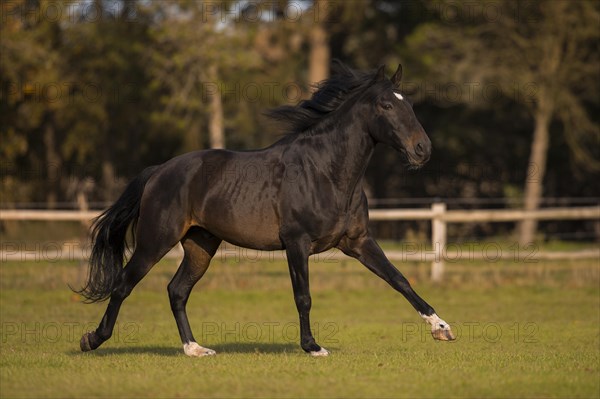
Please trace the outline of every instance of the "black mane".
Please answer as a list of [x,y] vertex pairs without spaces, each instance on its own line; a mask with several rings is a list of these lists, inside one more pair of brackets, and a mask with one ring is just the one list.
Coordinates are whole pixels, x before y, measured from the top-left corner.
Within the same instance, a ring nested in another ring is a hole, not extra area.
[[334,60],[331,69],[331,77],[315,85],[317,89],[313,94],[309,100],[304,100],[295,106],[281,106],[267,112],[267,116],[275,120],[280,123],[292,133],[298,133],[306,130],[315,125],[329,115],[340,108],[344,103],[356,93],[366,89],[375,76],[376,72],[372,71],[368,72],[353,70],[339,60]]

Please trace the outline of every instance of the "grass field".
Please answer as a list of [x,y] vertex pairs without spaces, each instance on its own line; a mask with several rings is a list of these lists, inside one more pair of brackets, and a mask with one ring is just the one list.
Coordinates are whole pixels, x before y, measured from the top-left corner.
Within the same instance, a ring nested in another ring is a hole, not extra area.
[[0,397],[427,397],[531,397],[598,398],[600,394],[600,298],[598,261],[487,264],[474,262],[450,266],[446,284],[435,286],[426,281],[428,265],[408,263],[401,267],[417,289],[452,326],[459,339],[452,343],[433,341],[426,326],[401,296],[353,261],[317,262],[310,267],[313,298],[312,322],[317,340],[333,353],[327,358],[310,358],[299,349],[297,319],[286,266],[281,260],[238,261],[217,260],[196,288],[187,307],[197,340],[218,352],[217,357],[188,359],[182,352],[165,288],[177,265],[167,260],[156,266],[125,303],[113,338],[96,352],[80,353],[78,340],[83,332],[96,326],[106,305],[83,305],[68,289],[66,283],[78,284],[86,271],[75,262],[46,263],[4,262],[0,268],[0,316],[1,322]]

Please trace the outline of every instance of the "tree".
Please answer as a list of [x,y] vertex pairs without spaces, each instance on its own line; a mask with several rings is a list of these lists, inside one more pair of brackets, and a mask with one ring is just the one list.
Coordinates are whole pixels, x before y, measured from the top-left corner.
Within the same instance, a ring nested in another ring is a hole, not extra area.
[[64,45],[60,52],[68,65],[61,78],[72,82],[70,104],[62,117],[65,135],[61,145],[65,157],[73,163],[88,166],[86,173],[92,173],[99,183],[97,196],[106,201],[112,201],[120,193],[127,178],[139,172],[139,165],[146,152],[151,110],[155,107],[146,64],[146,47],[153,45],[149,32],[150,19],[137,1],[126,1],[116,8],[116,3],[96,0],[88,6],[94,6],[93,11],[84,7],[75,9],[79,14],[66,24]]
[[230,6],[227,2],[206,4],[199,2],[179,1],[175,2],[157,2],[153,12],[162,16],[161,20],[153,27],[153,34],[157,44],[152,50],[152,60],[151,67],[155,85],[161,87],[161,101],[164,106],[163,111],[157,111],[154,115],[154,119],[171,130],[176,128],[185,138],[185,150],[202,148],[202,131],[208,131],[208,143],[211,148],[223,148],[226,142],[225,133],[226,128],[223,92],[227,71],[234,71],[238,74],[245,70],[255,67],[257,59],[256,55],[248,51],[252,44],[253,34],[242,25],[237,25],[229,21],[222,21],[221,16],[228,15],[226,8]]
[[309,75],[308,79],[310,84],[315,84],[325,79],[329,76],[329,66],[331,58],[330,54],[329,35],[325,25],[326,25],[329,12],[329,3],[325,0],[314,1],[313,6],[313,23],[308,32],[310,46],[309,65]]
[[[559,121],[575,162],[587,170],[599,170],[600,163],[593,151],[597,148],[600,135],[598,125],[593,123],[586,110],[586,106],[597,101],[599,75],[597,70],[598,58],[597,44],[600,38],[600,8],[597,2],[540,1],[527,4],[509,1],[475,3],[439,1],[431,4],[438,20],[420,26],[409,38],[407,49],[415,56],[421,54],[419,62],[435,80],[449,82],[477,82],[474,94],[485,102],[485,90],[497,89],[509,100],[517,102],[529,110],[534,125],[529,162],[524,187],[524,209],[533,211],[539,207],[543,191],[543,183],[547,167],[547,155],[552,121]],[[519,225],[519,241],[523,246],[533,241],[537,225],[534,220],[526,220]],[[473,101],[473,95],[466,100]]]
[[[45,199],[49,207],[54,207],[59,197],[59,193],[64,187],[63,158],[60,152],[57,124],[58,116],[67,105],[60,79],[65,66],[60,54],[63,38],[63,31],[60,18],[46,18],[49,3],[18,1],[2,3],[2,24],[0,44],[1,59],[0,70],[2,85],[2,104],[1,114],[3,122],[0,129],[3,145],[2,155],[4,160],[18,168],[23,167],[36,171],[34,180],[40,193],[45,193]],[[13,191],[19,186],[19,179],[9,179],[3,170],[3,192],[9,199],[19,195]],[[56,2],[56,7],[64,7],[67,2]]]

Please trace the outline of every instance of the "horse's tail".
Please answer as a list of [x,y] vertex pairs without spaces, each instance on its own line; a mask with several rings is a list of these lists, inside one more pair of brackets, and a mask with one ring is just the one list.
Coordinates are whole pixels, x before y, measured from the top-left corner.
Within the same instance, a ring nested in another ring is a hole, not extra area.
[[122,274],[125,252],[129,247],[126,237],[129,226],[132,225],[132,245],[135,245],[135,230],[139,214],[141,199],[146,183],[159,166],[153,166],[147,168],[133,180],[129,184],[118,200],[98,217],[94,221],[92,227],[92,237],[93,247],[91,253],[87,280],[83,288],[75,291],[85,297],[87,303],[101,302],[109,298],[112,292],[118,285]]

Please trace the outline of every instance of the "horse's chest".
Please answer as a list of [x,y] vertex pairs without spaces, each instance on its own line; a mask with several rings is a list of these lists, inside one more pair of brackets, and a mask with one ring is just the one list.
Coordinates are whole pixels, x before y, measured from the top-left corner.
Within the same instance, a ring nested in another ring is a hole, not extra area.
[[345,234],[348,226],[348,218],[346,214],[340,213],[342,214],[337,214],[335,218],[326,218],[316,222],[313,228],[309,229],[309,234],[311,235],[312,245],[312,252],[315,253],[321,252],[329,249],[335,246]]
[[337,190],[333,184],[322,176],[317,176],[313,179],[320,184],[311,185],[308,181],[289,187],[286,195],[281,202],[281,219],[283,229],[299,234],[308,234],[312,242],[313,252],[323,251],[336,245],[345,233],[348,227],[350,218],[350,201],[343,191]]

